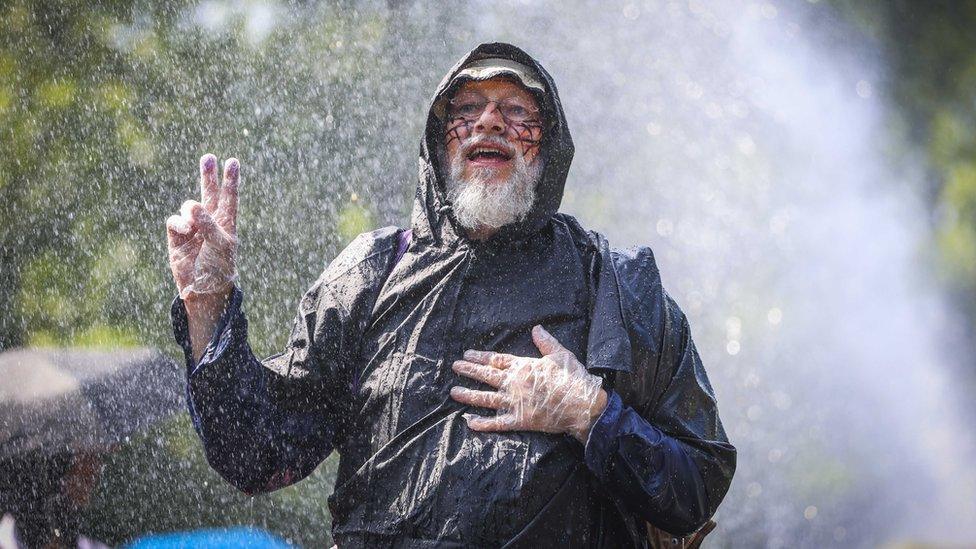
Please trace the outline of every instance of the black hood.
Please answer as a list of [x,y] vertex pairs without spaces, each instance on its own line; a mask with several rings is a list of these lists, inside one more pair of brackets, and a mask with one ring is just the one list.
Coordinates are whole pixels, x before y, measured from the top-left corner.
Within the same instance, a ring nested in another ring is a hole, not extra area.
[[489,240],[496,242],[518,240],[541,230],[559,209],[567,176],[574,152],[574,147],[554,81],[548,72],[532,57],[521,49],[507,43],[486,43],[480,45],[461,58],[443,78],[430,102],[420,154],[420,172],[412,220],[413,235],[419,240],[431,239],[438,244],[466,238],[458,226],[444,194],[444,183],[437,156],[439,142],[444,139],[444,122],[434,113],[434,105],[449,92],[454,77],[469,62],[487,58],[505,58],[533,68],[546,89],[541,104],[544,118],[546,123],[541,148],[544,170],[536,191],[536,198],[530,213],[521,221],[503,227]]

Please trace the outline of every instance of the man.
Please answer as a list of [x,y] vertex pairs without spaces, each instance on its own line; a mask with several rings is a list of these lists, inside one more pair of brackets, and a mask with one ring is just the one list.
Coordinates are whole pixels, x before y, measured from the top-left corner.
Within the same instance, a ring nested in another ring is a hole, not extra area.
[[187,355],[190,410],[212,466],[231,483],[250,494],[275,489],[305,478],[334,448],[341,454],[335,491],[329,499],[333,536],[339,547],[647,546],[646,521],[677,536],[693,533],[709,520],[727,491],[736,459],[718,418],[716,403],[682,313],[662,288],[651,250],[612,251],[600,235],[583,230],[572,217],[557,213],[574,148],[553,80],[533,58],[514,46],[495,43],[478,46],[447,74],[433,98],[422,143],[419,183],[410,232],[388,227],[360,236],[333,261],[303,299],[286,351],[260,362],[251,354],[234,266],[239,165],[233,158],[225,163],[223,186],[217,184],[215,157],[201,159],[203,201],[185,203],[181,215],[168,219],[171,265],[181,296],[173,304],[174,330]]

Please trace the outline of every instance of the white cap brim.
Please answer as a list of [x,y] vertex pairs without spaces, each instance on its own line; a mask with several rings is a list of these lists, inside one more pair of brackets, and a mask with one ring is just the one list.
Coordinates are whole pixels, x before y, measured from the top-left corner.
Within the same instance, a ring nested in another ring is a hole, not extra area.
[[510,75],[515,77],[526,87],[544,93],[546,88],[533,74],[532,69],[520,63],[502,58],[488,58],[472,62],[467,65],[454,77],[453,81],[463,78],[469,78],[475,80],[484,80],[503,75]]
[[[451,79],[451,87],[460,79],[485,80],[499,76],[512,76],[519,80],[525,88],[545,94],[545,88],[541,81],[534,76],[534,71],[526,65],[503,58],[486,58],[469,63]],[[445,116],[445,105],[447,98],[443,97],[435,104],[433,109],[434,115],[443,120]]]

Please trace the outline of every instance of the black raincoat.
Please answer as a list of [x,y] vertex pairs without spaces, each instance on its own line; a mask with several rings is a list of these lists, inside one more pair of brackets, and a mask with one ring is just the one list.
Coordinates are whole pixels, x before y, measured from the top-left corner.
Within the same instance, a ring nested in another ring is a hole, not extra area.
[[[241,293],[238,289],[199,364],[193,365],[182,302],[173,306],[174,332],[187,353],[189,407],[211,465],[232,484],[249,493],[272,490],[305,478],[334,448],[340,455],[336,487],[328,502],[333,519],[332,534],[339,547],[631,547],[647,545],[644,521],[677,535],[694,532],[710,518],[726,493],[734,471],[736,455],[721,426],[712,389],[692,341],[686,318],[664,290],[650,248],[614,251],[599,234],[582,229],[573,217],[557,213],[574,148],[554,83],[548,73],[528,54],[508,44],[483,44],[464,57],[442,81],[433,102],[450,93],[451,79],[467,61],[488,57],[506,57],[535,69],[548,90],[541,99],[548,126],[542,142],[545,168],[531,215],[485,241],[470,241],[457,228],[440,181],[434,144],[443,137],[443,123],[430,112],[421,149],[419,179],[408,247],[400,258],[401,229],[387,228],[358,236],[328,267],[303,299],[286,351],[259,362],[249,348]],[[451,399],[449,389],[456,385],[485,389],[479,382],[456,375],[450,366],[467,349],[491,350],[525,356],[539,356],[529,330],[540,323],[603,381],[611,398],[585,446],[570,436],[538,432],[478,433],[467,428],[461,414],[471,409]]]

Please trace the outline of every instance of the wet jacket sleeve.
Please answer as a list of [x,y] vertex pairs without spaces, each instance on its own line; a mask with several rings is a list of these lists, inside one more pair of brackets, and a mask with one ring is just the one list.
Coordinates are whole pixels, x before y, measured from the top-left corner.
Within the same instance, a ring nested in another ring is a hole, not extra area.
[[609,391],[608,405],[591,430],[585,451],[586,464],[623,509],[673,535],[685,535],[696,531],[709,520],[726,494],[735,469],[736,450],[729,442],[719,419],[716,399],[693,341],[686,317],[663,289],[650,249],[642,249],[615,257],[616,272],[632,360],[629,373],[620,371],[614,390]]
[[234,486],[247,493],[267,492],[297,482],[312,472],[331,453],[340,425],[340,409],[346,395],[339,355],[342,324],[340,308],[331,303],[328,289],[318,282],[304,297],[286,351],[264,360],[255,358],[247,339],[247,322],[243,310],[243,293],[235,287],[228,307],[198,365],[193,363],[185,307],[179,297],[174,301],[171,312],[175,337],[184,349],[187,363],[187,397],[193,424],[204,445],[206,456],[211,466]]

